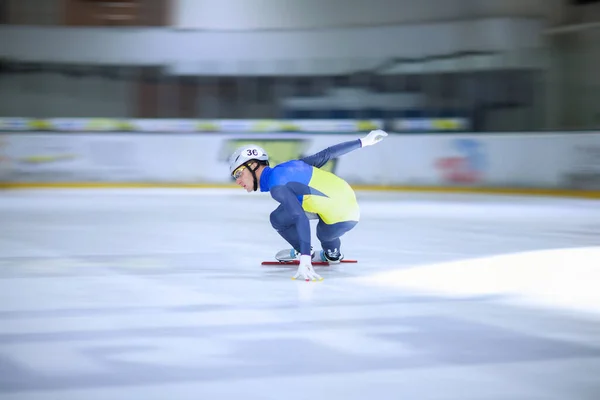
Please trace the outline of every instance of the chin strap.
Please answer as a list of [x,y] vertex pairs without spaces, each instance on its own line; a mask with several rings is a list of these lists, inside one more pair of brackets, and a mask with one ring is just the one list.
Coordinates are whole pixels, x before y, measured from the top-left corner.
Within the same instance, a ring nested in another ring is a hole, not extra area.
[[[242,164],[247,167],[247,168],[252,174],[254,181],[254,186],[253,191],[257,191],[258,189],[258,181],[255,170],[256,171],[261,165],[269,166],[269,162],[267,161],[262,161],[252,160]],[[256,162],[256,166],[253,170],[250,166],[251,161],[252,162]]]
[[254,180],[254,187],[253,191],[257,191],[258,187],[258,180],[255,173],[255,170],[248,169],[251,171],[251,172],[253,176]]
[[254,180],[254,184],[253,191],[257,191],[258,187],[258,180],[255,171],[260,167],[260,163],[257,163],[256,167],[253,170],[250,166],[250,162],[246,162],[245,165],[252,175]]

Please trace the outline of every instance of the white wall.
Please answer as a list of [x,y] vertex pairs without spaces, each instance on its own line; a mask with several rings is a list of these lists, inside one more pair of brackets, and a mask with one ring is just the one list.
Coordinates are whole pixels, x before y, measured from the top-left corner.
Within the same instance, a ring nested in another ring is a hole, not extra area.
[[193,0],[173,0],[173,24],[179,28],[192,29],[237,31],[244,30],[305,29],[358,26],[371,26],[465,19],[480,17],[516,16],[521,17],[539,16],[543,11],[541,0],[376,0]]
[[133,91],[129,83],[97,77],[91,77],[73,78],[51,73],[34,73],[30,74],[0,74],[0,116],[16,116],[45,118],[54,117],[130,117]]
[[291,73],[342,73],[361,68],[365,62],[380,62],[391,57],[420,57],[469,51],[509,51],[540,46],[540,22],[534,20],[488,19],[468,21],[394,26],[371,28],[292,31],[217,32],[207,31],[177,31],[161,29],[144,29],[38,28],[0,26],[0,36],[10,38],[0,49],[0,57],[32,61],[49,61],[69,63],[149,65],[171,65],[173,74],[210,74],[233,75],[250,73],[261,74],[289,74],[289,68],[285,61],[293,61],[296,68]]

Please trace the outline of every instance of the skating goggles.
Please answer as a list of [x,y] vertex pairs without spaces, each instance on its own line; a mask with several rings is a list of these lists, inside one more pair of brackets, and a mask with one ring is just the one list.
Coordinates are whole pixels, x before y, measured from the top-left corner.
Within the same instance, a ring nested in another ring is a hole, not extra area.
[[243,170],[246,169],[246,166],[242,165],[234,171],[232,175],[236,180],[240,178],[238,177],[241,177]]

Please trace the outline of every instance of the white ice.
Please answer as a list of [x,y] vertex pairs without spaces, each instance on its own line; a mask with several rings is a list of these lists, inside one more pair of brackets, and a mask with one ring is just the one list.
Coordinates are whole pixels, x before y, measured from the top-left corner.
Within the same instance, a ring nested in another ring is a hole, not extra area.
[[472,195],[449,195],[358,192],[362,212],[360,225],[343,237],[343,253],[359,263],[318,268],[324,282],[292,281],[293,268],[260,266],[286,245],[269,224],[269,214],[277,205],[267,195],[225,190],[30,190],[0,192],[0,399],[112,399],[237,399],[345,399],[464,399],[600,399],[600,201],[574,199]]

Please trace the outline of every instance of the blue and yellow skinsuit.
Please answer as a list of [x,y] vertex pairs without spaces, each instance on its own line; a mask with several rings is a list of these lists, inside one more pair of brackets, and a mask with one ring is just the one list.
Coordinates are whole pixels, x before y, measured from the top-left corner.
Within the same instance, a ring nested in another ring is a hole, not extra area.
[[281,204],[272,212],[270,218],[272,225],[286,241],[302,254],[311,254],[311,241],[310,224],[307,213],[317,214],[319,218],[316,234],[324,250],[340,250],[340,237],[356,225],[360,217],[359,207],[353,190],[348,183],[332,173],[319,169],[332,159],[362,147],[359,139],[327,148],[313,155],[296,160],[291,160],[273,167],[265,167],[260,177],[260,192],[270,192],[272,198]]

